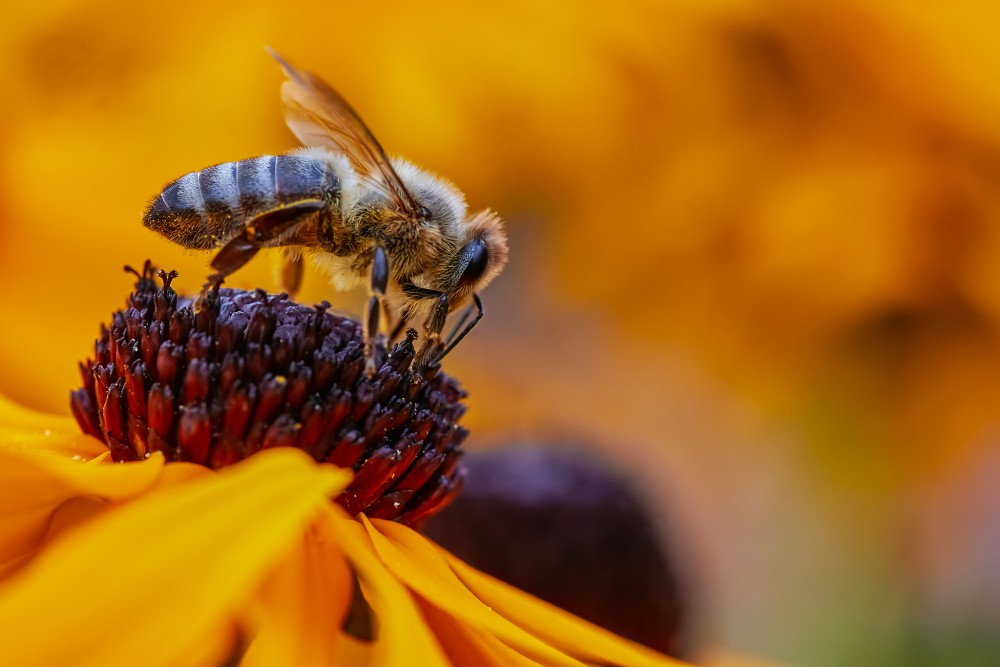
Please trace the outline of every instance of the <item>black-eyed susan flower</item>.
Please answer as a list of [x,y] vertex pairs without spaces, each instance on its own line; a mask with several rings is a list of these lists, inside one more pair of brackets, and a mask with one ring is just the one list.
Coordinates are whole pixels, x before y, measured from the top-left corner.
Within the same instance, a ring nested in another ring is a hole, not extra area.
[[314,309],[292,302],[284,295],[215,288],[199,303],[180,297],[170,286],[174,275],[160,271],[163,287],[156,286],[152,265],[147,261],[124,310],[116,311],[96,342],[94,359],[80,365],[83,386],[72,393],[71,408],[82,430],[106,442],[113,461],[139,460],[160,451],[167,461],[187,461],[220,469],[264,449],[285,446],[301,448],[317,461],[355,470],[356,476],[338,500],[348,512],[416,524],[448,504],[460,487],[465,470],[460,465],[460,446],[468,432],[456,423],[464,411],[461,401],[465,394],[453,379],[436,369],[413,373],[413,331],[389,353],[383,347],[376,350],[377,373],[369,379],[364,373],[361,324],[329,313],[326,303]]
[[[589,624],[472,569],[404,524],[441,506],[455,486],[461,390],[441,373],[414,378],[400,359],[413,358],[405,343],[380,357],[383,368],[372,382],[343,377],[362,357],[357,331],[327,313],[256,293],[218,292],[215,303],[179,316],[186,306],[166,285],[154,286],[147,271],[142,274],[127,309],[116,314],[98,342],[95,359],[84,367],[92,384],[73,394],[74,419],[30,412],[3,399],[0,410],[0,663],[23,665],[447,665],[666,665],[679,663]],[[302,400],[289,398],[327,339],[345,335],[334,353],[333,381],[316,385],[312,375]],[[279,367],[284,378],[280,410],[256,412],[269,397]],[[310,427],[309,415],[328,415],[349,398],[351,416]],[[399,466],[365,478],[366,465],[380,457]],[[346,466],[335,465],[343,447],[357,453]],[[430,457],[433,470],[403,484]],[[401,443],[407,447],[399,459],[382,452]],[[234,429],[229,412],[245,415],[244,428]],[[254,353],[269,359],[255,372]],[[381,513],[398,521],[369,517]]]

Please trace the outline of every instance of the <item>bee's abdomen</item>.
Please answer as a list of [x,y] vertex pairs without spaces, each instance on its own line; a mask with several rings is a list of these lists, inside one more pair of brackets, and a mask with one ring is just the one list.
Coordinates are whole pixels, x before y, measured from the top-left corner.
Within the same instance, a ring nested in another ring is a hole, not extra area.
[[306,155],[258,156],[257,157],[218,165],[187,174],[171,183],[151,202],[144,215],[144,225],[186,247],[202,249],[217,247],[240,231],[249,220],[260,214],[303,199],[321,199],[333,203],[339,196],[340,180],[327,161]]

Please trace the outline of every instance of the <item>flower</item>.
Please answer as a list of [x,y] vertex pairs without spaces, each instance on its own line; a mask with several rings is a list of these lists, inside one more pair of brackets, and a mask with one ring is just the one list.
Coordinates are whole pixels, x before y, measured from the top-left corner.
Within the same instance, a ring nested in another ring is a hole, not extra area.
[[369,517],[395,519],[415,525],[446,506],[459,490],[464,476],[460,445],[469,432],[456,423],[465,410],[459,384],[436,368],[414,371],[414,331],[389,353],[380,345],[375,346],[377,373],[365,378],[361,324],[330,313],[326,302],[315,309],[291,302],[286,295],[269,296],[262,290],[250,291],[214,288],[199,305],[177,295],[170,285],[177,272],[160,272],[164,287],[157,289],[152,263],[146,262],[137,282],[125,309],[116,312],[95,345],[95,358],[80,366],[84,386],[72,393],[71,408],[82,430],[106,442],[114,461],[138,460],[160,451],[168,461],[185,460],[219,469],[263,449],[290,445],[307,451],[314,459],[354,469],[357,475],[338,500],[352,515],[364,510]]
[[[110,423],[107,399],[96,427],[117,443],[109,449],[94,437],[95,396],[86,391],[74,393],[75,417],[91,434],[81,433],[73,418],[36,413],[0,397],[0,629],[0,660],[3,664],[146,665],[313,665],[578,664],[672,665],[681,663],[616,636],[474,570],[400,522],[351,515],[330,500],[352,487],[352,472],[317,460],[305,447],[269,447],[217,469],[182,459],[183,437],[172,447],[165,441],[139,455],[131,446],[155,441],[121,437],[128,432]],[[145,272],[131,302],[134,308],[150,295]],[[107,384],[128,393],[127,375]],[[151,296],[169,301],[168,284]],[[99,342],[97,376],[105,364]]]

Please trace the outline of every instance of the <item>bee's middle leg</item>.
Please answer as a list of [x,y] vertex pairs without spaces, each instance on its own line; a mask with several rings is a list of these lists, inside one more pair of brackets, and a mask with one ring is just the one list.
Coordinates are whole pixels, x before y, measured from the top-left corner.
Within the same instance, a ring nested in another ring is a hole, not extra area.
[[296,247],[285,247],[282,251],[279,280],[282,289],[292,297],[296,295],[301,286],[304,270],[304,258],[300,248]]
[[379,329],[380,315],[384,305],[385,294],[388,288],[389,272],[388,259],[382,246],[376,244],[371,269],[370,297],[364,323],[364,341],[365,373],[367,377],[372,378],[376,372],[375,357],[375,344]]

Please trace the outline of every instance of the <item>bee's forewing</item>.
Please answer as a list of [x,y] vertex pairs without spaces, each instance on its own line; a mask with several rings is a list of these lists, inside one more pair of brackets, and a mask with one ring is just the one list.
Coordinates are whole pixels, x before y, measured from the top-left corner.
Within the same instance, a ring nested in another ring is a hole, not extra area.
[[286,123],[299,140],[305,145],[329,148],[342,153],[348,158],[359,175],[369,180],[373,186],[383,191],[405,212],[416,214],[417,207],[412,197],[393,168],[385,152],[372,133],[345,99],[321,79],[313,74],[295,69],[273,50],[268,48],[269,53],[277,60],[288,78],[282,85],[281,94]]

